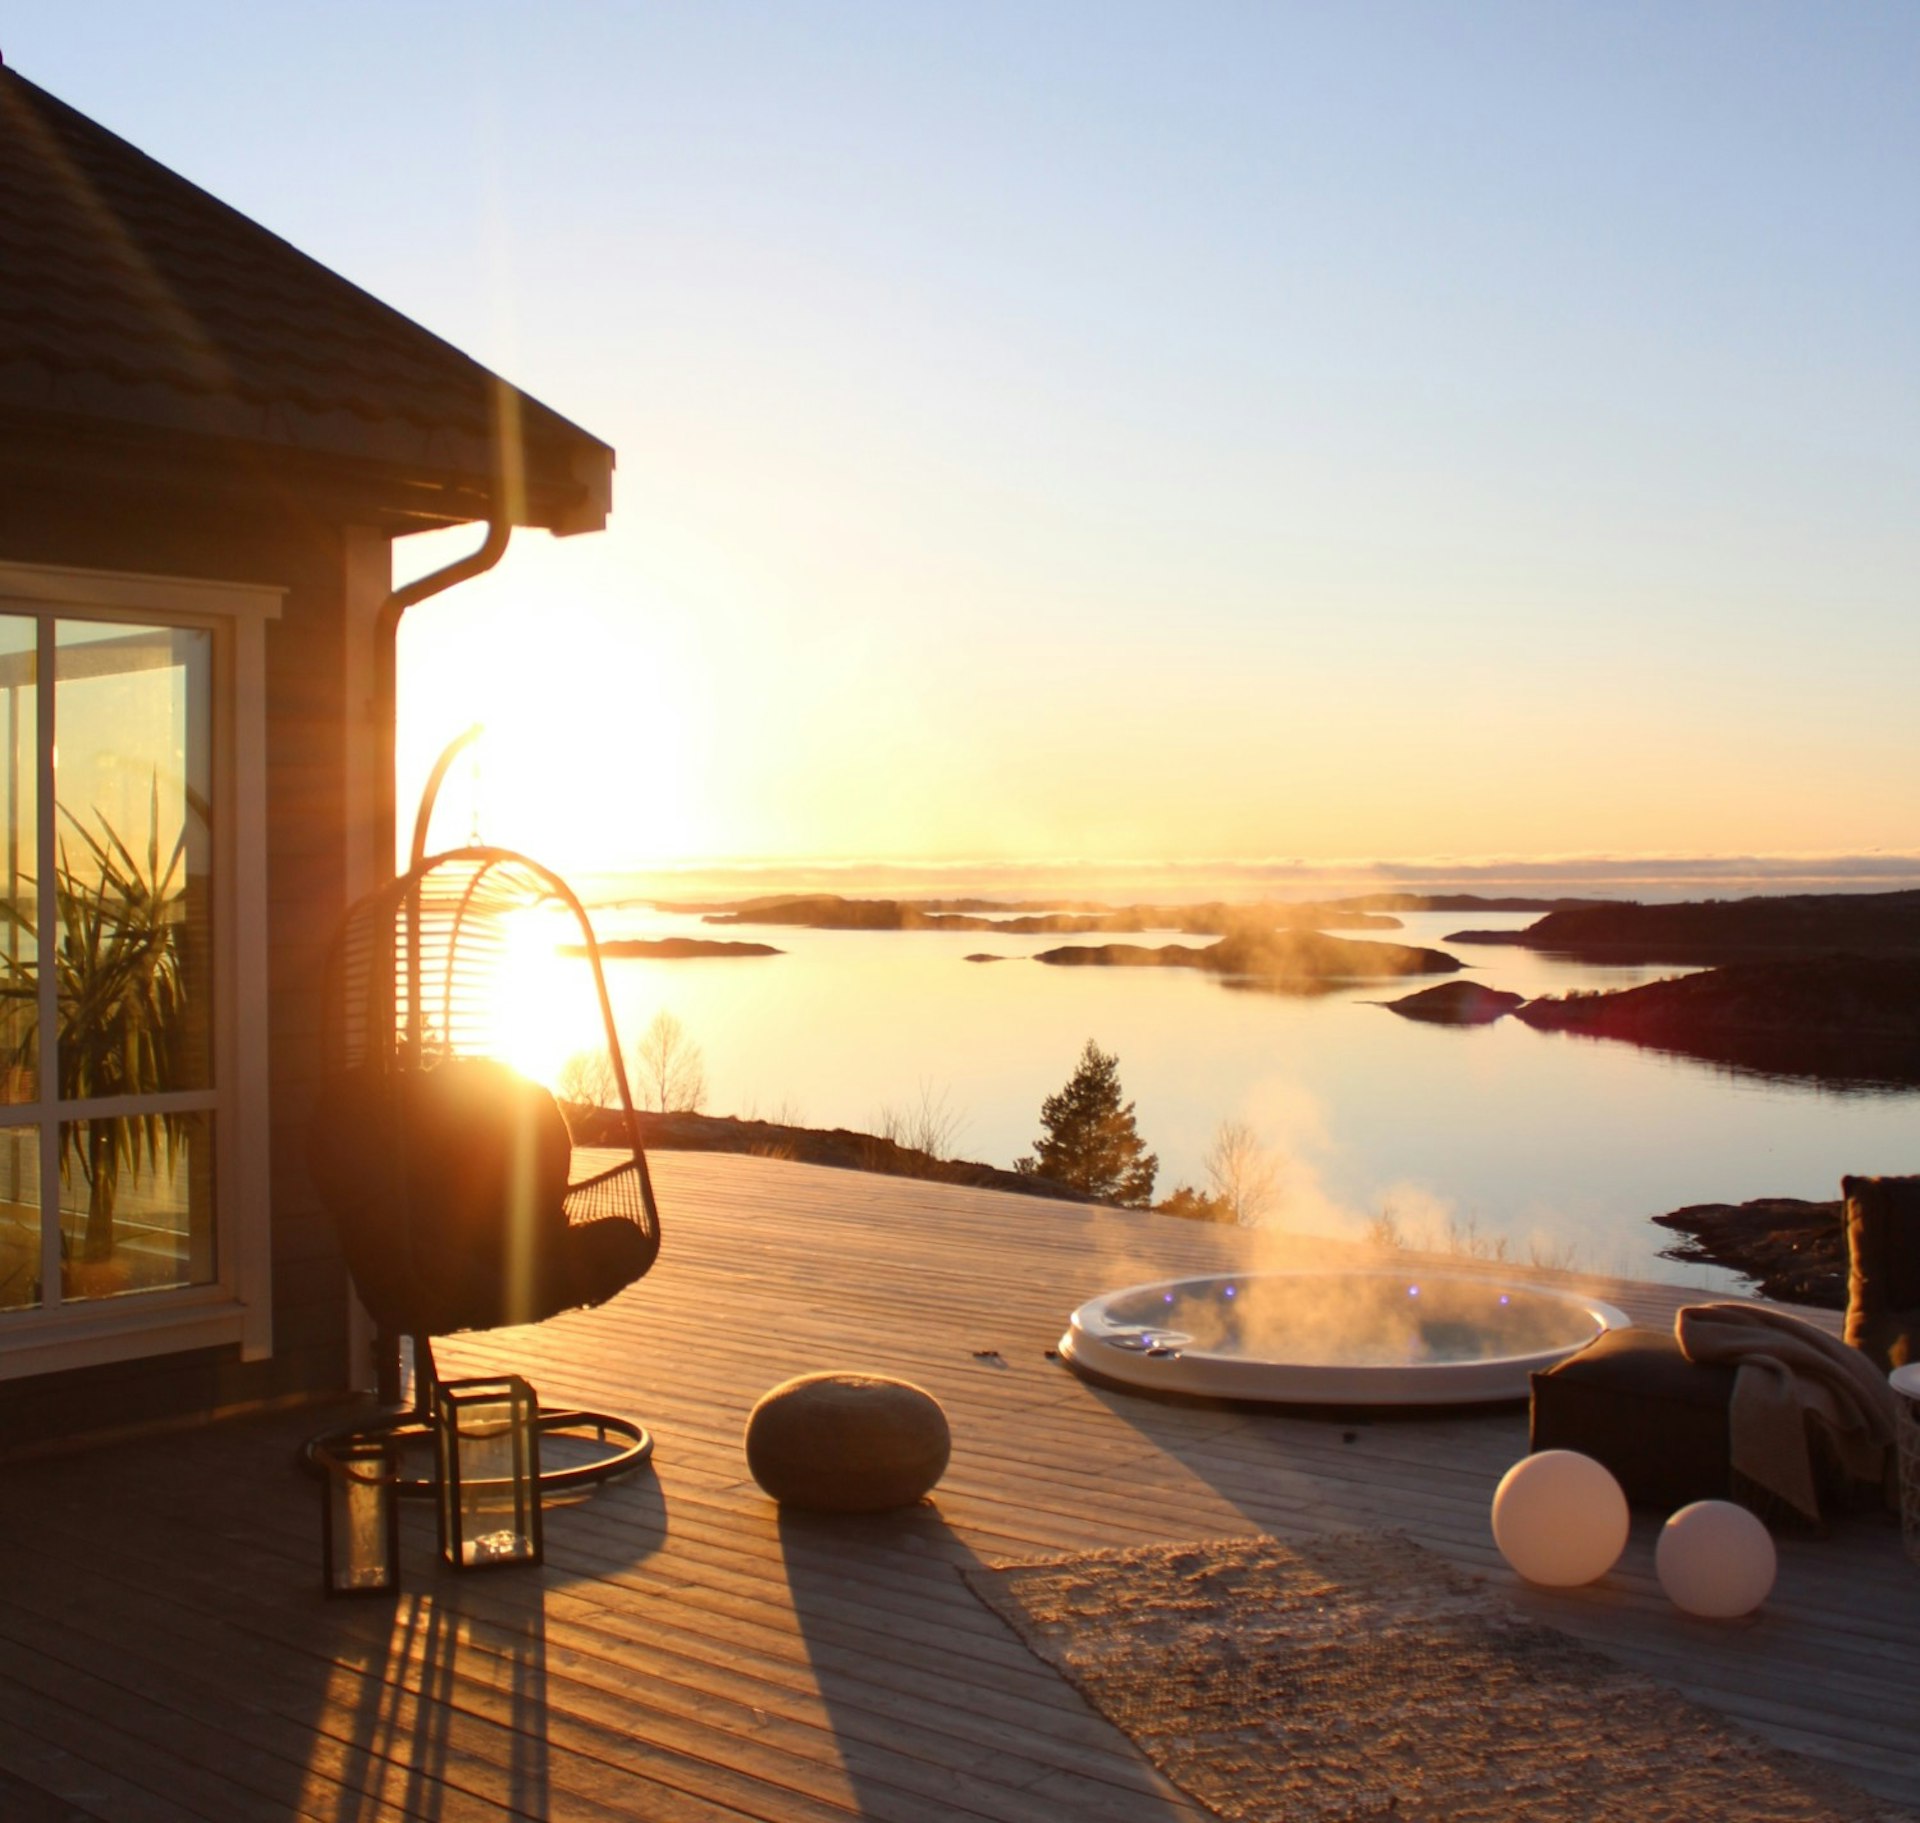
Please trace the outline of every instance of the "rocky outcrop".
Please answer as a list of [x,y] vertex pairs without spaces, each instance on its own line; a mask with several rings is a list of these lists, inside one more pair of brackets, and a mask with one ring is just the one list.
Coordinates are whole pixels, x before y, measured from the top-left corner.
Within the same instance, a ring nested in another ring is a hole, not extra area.
[[1737,1271],[1752,1280],[1759,1293],[1767,1298],[1831,1309],[1846,1308],[1848,1263],[1841,1203],[1765,1197],[1737,1205],[1713,1204],[1689,1206],[1651,1219],[1687,1238],[1664,1250],[1662,1257],[1683,1263],[1713,1265]]
[[1384,1004],[1391,1010],[1407,1018],[1453,1025],[1475,1025],[1491,1023],[1525,1004],[1523,995],[1488,988],[1476,982],[1457,981],[1440,984]]

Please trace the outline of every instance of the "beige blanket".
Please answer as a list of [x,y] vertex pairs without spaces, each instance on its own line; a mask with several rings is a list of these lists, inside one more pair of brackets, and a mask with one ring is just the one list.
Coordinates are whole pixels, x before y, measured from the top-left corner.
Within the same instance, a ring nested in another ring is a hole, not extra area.
[[1734,1471],[1816,1522],[1821,1518],[1808,1429],[1816,1425],[1824,1433],[1842,1470],[1853,1480],[1884,1487],[1895,1434],[1896,1400],[1885,1378],[1864,1354],[1799,1318],[1754,1305],[1714,1304],[1683,1307],[1676,1316],[1676,1335],[1683,1352],[1693,1361],[1721,1363],[1738,1368],[1730,1415],[1730,1452]]

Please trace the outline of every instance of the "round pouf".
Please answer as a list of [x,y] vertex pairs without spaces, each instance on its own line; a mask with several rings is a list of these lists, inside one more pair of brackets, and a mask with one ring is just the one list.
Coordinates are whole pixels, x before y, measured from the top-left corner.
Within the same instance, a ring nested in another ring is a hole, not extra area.
[[814,1373],[789,1380],[767,1392],[752,1410],[744,1438],[748,1466],[759,1487],[782,1504],[825,1512],[872,1512],[914,1504],[935,1486],[950,1460],[950,1431],[942,1406],[921,1387],[886,1377],[854,1372]]
[[1728,1619],[1744,1616],[1760,1606],[1773,1587],[1777,1568],[1776,1550],[1765,1524],[1745,1508],[1727,1501],[1704,1500],[1680,1509],[1666,1521],[1656,1548],[1656,1572],[1662,1588],[1682,1611],[1705,1618]]
[[1589,1583],[1606,1573],[1620,1557],[1629,1533],[1629,1513],[1625,1496],[1611,1472],[1594,1459],[1573,1451],[1547,1450],[1528,1456],[1509,1469],[1496,1489],[1491,1516],[1495,1542],[1508,1563],[1526,1580],[1547,1586],[1566,1587]]

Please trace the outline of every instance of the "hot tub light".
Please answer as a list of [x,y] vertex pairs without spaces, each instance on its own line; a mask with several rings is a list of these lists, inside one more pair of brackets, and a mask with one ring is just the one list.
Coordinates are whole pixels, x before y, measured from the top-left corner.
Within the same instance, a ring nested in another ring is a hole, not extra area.
[[1230,1284],[1224,1288],[1224,1296],[1230,1298],[1236,1295],[1234,1286]]

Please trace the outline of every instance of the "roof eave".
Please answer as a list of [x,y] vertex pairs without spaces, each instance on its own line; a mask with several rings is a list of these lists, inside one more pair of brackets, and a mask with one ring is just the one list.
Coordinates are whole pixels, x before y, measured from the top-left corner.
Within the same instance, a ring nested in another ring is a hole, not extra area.
[[437,461],[410,460],[410,451],[374,450],[359,456],[159,423],[93,419],[0,402],[0,474],[16,485],[36,485],[75,493],[102,488],[174,498],[279,498],[349,523],[378,524],[399,532],[496,520],[566,536],[603,529],[610,515],[614,451],[587,439],[567,445],[565,464],[549,461],[522,465],[513,486],[503,485],[491,451],[476,439],[437,439]]

